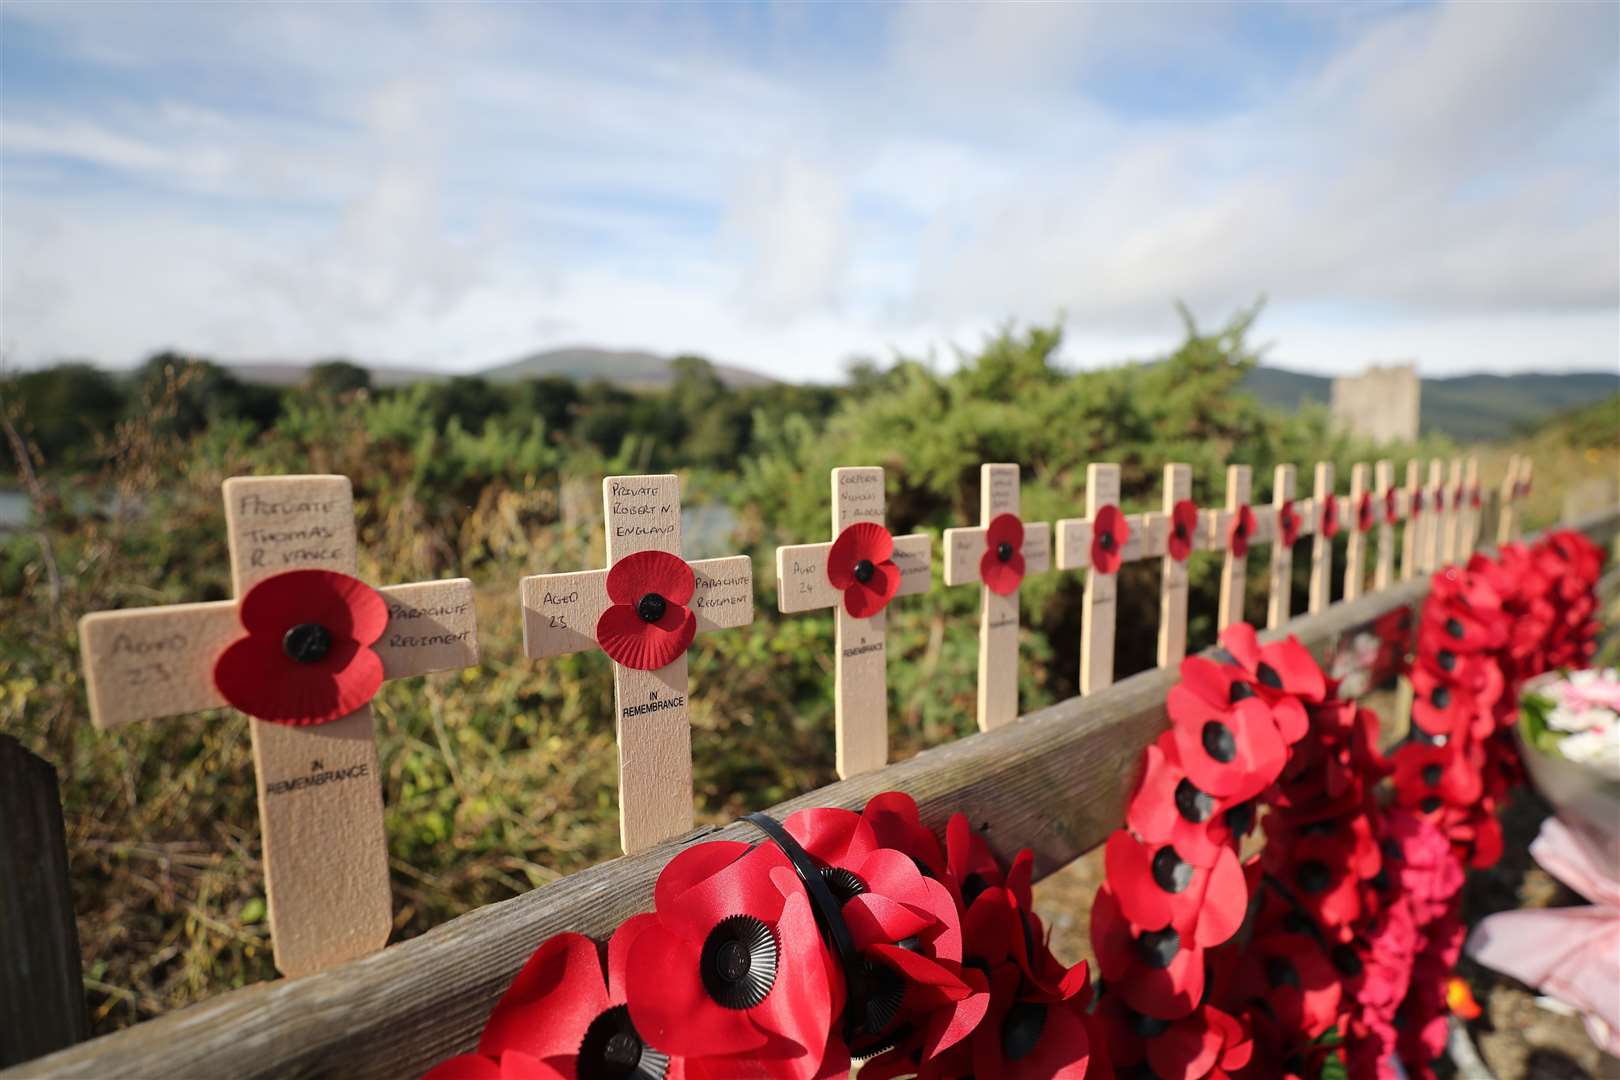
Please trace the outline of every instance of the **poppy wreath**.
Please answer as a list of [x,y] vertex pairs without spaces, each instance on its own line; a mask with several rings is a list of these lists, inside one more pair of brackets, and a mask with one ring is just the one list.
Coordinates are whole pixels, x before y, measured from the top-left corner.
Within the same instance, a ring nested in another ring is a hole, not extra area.
[[1127,518],[1116,505],[1110,504],[1101,508],[1094,519],[1090,555],[1092,568],[1101,573],[1112,574],[1117,572],[1121,564],[1123,549],[1130,539],[1131,531]]
[[922,823],[914,800],[901,792],[875,796],[860,813],[828,807],[799,811],[779,823],[761,813],[746,818],[764,834],[763,842],[713,841],[686,848],[667,863],[654,886],[653,911],[627,919],[608,939],[605,964],[596,943],[578,934],[560,933],[540,944],[491,1013],[475,1052],[444,1061],[427,1074],[433,1080],[554,1080],[780,1077],[813,1080],[847,1075],[858,1060],[863,1078],[981,1076],[1080,1079],[1111,1076],[1086,964],[1064,965],[1053,956],[1031,900],[1033,856],[1026,848],[1005,864],[961,813],[948,821],[944,842]]
[[1547,669],[1586,663],[1594,642],[1592,597],[1603,553],[1578,533],[1562,532],[1436,573],[1420,617],[1410,673],[1419,702],[1410,736],[1386,757],[1379,748],[1379,717],[1347,696],[1295,639],[1263,642],[1249,625],[1229,626],[1211,655],[1186,658],[1167,702],[1170,725],[1149,747],[1122,826],[1103,846],[1105,879],[1091,908],[1091,940],[1101,978],[1056,959],[1032,902],[1033,855],[1025,848],[1006,863],[960,812],[940,836],[925,826],[911,797],[894,791],[875,796],[860,812],[811,808],[779,822],[752,814],[761,842],[711,841],[682,850],[658,875],[651,912],[624,921],[605,945],[566,932],[541,943],[494,1009],[475,1051],[439,1064],[433,1080],[780,1077],[811,1080],[847,1075],[858,1061],[862,1078],[1040,1078],[1384,1078],[1398,1059],[1408,1077],[1433,1078],[1451,1014],[1469,1015],[1467,987],[1452,974],[1465,934],[1459,898],[1467,867],[1490,866],[1503,849],[1494,811],[1521,773],[1507,730],[1521,681]]
[[980,560],[980,576],[984,585],[997,595],[1009,595],[1017,590],[1025,573],[1026,566],[1023,554],[1024,528],[1016,514],[1004,513],[993,518],[986,530],[986,549]]
[[[1478,1016],[1466,985],[1452,973],[1465,935],[1459,896],[1467,868],[1492,865],[1503,849],[1495,811],[1521,772],[1506,730],[1515,720],[1517,685],[1543,670],[1587,663],[1595,641],[1591,602],[1603,553],[1579,533],[1559,532],[1435,574],[1421,615],[1410,673],[1415,697],[1411,736],[1384,756],[1377,715],[1348,698],[1296,641],[1262,643],[1247,624],[1228,627],[1212,657],[1188,657],[1167,700],[1169,728],[1150,746],[1122,828],[1104,846],[1105,879],[1092,908],[1091,938],[1101,977],[1094,1013],[1117,1074],[1171,1077],[1386,1077],[1397,1059],[1410,1077],[1434,1077],[1451,1015]],[[1410,623],[1387,615],[1391,668],[1399,668]],[[1257,823],[1267,842],[1245,858],[1244,837]]]
[[1239,507],[1234,513],[1228,529],[1228,549],[1233,556],[1241,558],[1246,556],[1250,540],[1255,528],[1255,515],[1250,507],[1246,504]]
[[828,579],[833,586],[841,591],[845,610],[854,618],[869,618],[881,612],[897,593],[902,577],[892,558],[894,547],[893,537],[883,525],[863,520],[846,527],[832,543],[827,560]]
[[1192,551],[1199,521],[1199,511],[1196,503],[1189,498],[1177,502],[1172,509],[1167,547],[1169,555],[1177,562],[1185,562]]
[[230,643],[217,658],[213,671],[214,685],[229,704],[257,719],[297,726],[329,723],[353,712],[371,701],[383,682],[383,661],[371,647],[383,634],[389,619],[387,605],[381,594],[352,576],[325,570],[307,569],[285,572],[261,580],[245,593],[238,606],[238,617],[246,635]]

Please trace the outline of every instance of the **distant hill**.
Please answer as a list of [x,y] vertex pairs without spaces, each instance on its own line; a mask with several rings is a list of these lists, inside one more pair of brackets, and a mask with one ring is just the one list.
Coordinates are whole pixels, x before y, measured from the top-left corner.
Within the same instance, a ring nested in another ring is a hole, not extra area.
[[[588,347],[568,347],[540,352],[476,373],[494,382],[507,382],[546,376],[566,376],[580,380],[603,379],[636,389],[655,389],[667,386],[673,381],[670,358],[640,351],[619,351]],[[760,373],[721,364],[713,364],[714,371],[723,384],[734,389],[769,385],[777,381]]]
[[[228,370],[243,382],[280,388],[296,386],[304,380],[312,364],[283,362],[228,363]],[[373,386],[390,387],[403,386],[418,382],[443,380],[447,375],[416,369],[361,365],[367,367]]]
[[[1484,374],[1421,379],[1420,427],[1424,434],[1443,434],[1462,442],[1491,441],[1521,434],[1557,413],[1591,403],[1620,392],[1620,375],[1596,371],[1558,374],[1526,373],[1505,376]],[[1330,404],[1332,378],[1269,367],[1257,367],[1245,378],[1244,387],[1266,404],[1292,411],[1307,403]],[[1620,417],[1615,418],[1620,439]]]

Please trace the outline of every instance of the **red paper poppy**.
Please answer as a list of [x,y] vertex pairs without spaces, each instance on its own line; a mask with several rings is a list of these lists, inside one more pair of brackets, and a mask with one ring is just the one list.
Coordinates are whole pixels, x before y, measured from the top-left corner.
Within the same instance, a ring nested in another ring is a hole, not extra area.
[[1480,487],[1476,485],[1469,490],[1469,503],[1471,508],[1478,509],[1482,507],[1482,495]]
[[1363,533],[1370,531],[1375,523],[1375,516],[1373,500],[1371,493],[1364,493],[1357,505],[1356,514],[1356,530]]
[[1341,991],[1340,979],[1323,949],[1310,937],[1300,933],[1282,932],[1262,935],[1250,943],[1241,961],[1233,990],[1244,1000],[1260,999],[1283,1031],[1303,1041],[1314,1040],[1332,1025],[1337,1015]]
[[1246,556],[1250,539],[1255,528],[1255,517],[1251,508],[1246,504],[1234,511],[1228,530],[1228,547],[1231,554],[1239,559]]
[[1332,835],[1307,834],[1298,836],[1297,842],[1276,863],[1278,875],[1290,893],[1318,922],[1327,927],[1347,927],[1361,914],[1359,878],[1352,870],[1345,845]]
[[1093,904],[1090,935],[1101,973],[1110,990],[1118,990],[1127,1006],[1150,1017],[1171,1020],[1187,1015],[1203,997],[1205,968],[1203,948],[1183,938],[1172,928],[1140,932],[1125,918],[1111,884],[1105,883],[1098,891]]
[[241,599],[236,612],[246,635],[224,648],[212,669],[215,686],[229,704],[257,719],[297,726],[322,724],[347,716],[371,701],[384,679],[381,659],[370,646],[380,638],[388,623],[388,606],[380,594],[354,577],[329,571],[309,569],[281,573],[258,582]]
[[665,551],[647,550],[631,554],[617,561],[608,572],[606,586],[611,605],[600,614],[596,627],[596,639],[600,647],[619,665],[639,670],[656,670],[667,666],[686,652],[695,636],[696,618],[687,606],[695,590],[695,578],[690,566],[678,557]]
[[921,820],[916,803],[910,795],[897,791],[882,792],[870,799],[862,810],[861,817],[870,827],[880,846],[894,848],[908,854],[924,874],[943,879],[948,873],[945,852],[936,836]]
[[[1290,696],[1311,704],[1322,702],[1326,695],[1326,679],[1314,657],[1293,635],[1261,645],[1257,633],[1250,624],[1240,622],[1227,627],[1220,635],[1220,643],[1260,689],[1261,693],[1271,701]],[[1284,731],[1289,742],[1296,742],[1304,733]],[[1185,678],[1187,665],[1183,664],[1183,674]]]
[[1087,998],[1077,995],[1055,1002],[1021,1000],[1017,972],[1009,968],[1000,968],[992,976],[990,1009],[973,1035],[973,1075],[1018,1080],[1078,1080],[1098,1074],[1088,1072],[1092,1049],[1089,1021],[1085,1011]]
[[631,945],[627,996],[632,1021],[650,1042],[671,1053],[694,1057],[736,1057],[769,1063],[770,1074],[811,1080],[821,1066],[832,1018],[834,992],[833,971],[806,894],[785,857],[774,845],[754,846],[716,840],[684,850],[666,865],[655,886],[656,918]]
[[1168,554],[1177,562],[1185,562],[1192,550],[1199,522],[1199,511],[1197,505],[1190,499],[1177,501],[1172,510],[1170,524],[1171,531],[1167,541]]
[[1269,707],[1258,697],[1244,698],[1224,710],[1212,705],[1183,685],[1178,685],[1170,690],[1167,706],[1179,762],[1197,787],[1215,796],[1241,800],[1259,794],[1281,774],[1288,752]]
[[[1419,664],[1412,671],[1413,698],[1411,718],[1414,724],[1428,734],[1448,737],[1467,736],[1483,739],[1495,725],[1489,706],[1481,708],[1479,700],[1454,678],[1438,674],[1426,664]],[[1488,658],[1462,655],[1456,662],[1471,669],[1491,668],[1500,673],[1500,667]]]
[[1465,747],[1460,740],[1443,746],[1409,740],[1391,754],[1398,801],[1404,806],[1415,807],[1425,814],[1432,814],[1447,806],[1466,806],[1479,798],[1483,792],[1481,774],[1484,756],[1477,746]]
[[1413,489],[1410,494],[1408,515],[1410,519],[1415,519],[1420,516],[1424,508],[1424,494],[1422,489]]
[[1181,857],[1200,867],[1212,866],[1228,848],[1249,831],[1253,823],[1253,804],[1246,800],[1221,799],[1200,789],[1180,766],[1173,734],[1165,731],[1146,751],[1142,779],[1127,806],[1127,824],[1133,832],[1151,842],[1172,843]]
[[[1339,499],[1335,496],[1328,493],[1322,505],[1318,527],[1321,535],[1325,538],[1331,539],[1337,536],[1340,530],[1339,509]],[[1370,499],[1364,495],[1362,501],[1370,522]]]
[[1107,505],[1100,509],[1094,519],[1091,547],[1091,567],[1100,573],[1111,574],[1116,573],[1121,563],[1121,554],[1132,533],[1125,515],[1114,505]]
[[1277,510],[1277,522],[1279,541],[1285,547],[1291,547],[1297,542],[1300,526],[1300,518],[1298,513],[1294,508],[1292,500],[1286,500]]
[[651,1076],[679,1080],[687,1076],[686,1063],[645,1043],[631,1020],[626,1002],[626,977],[630,945],[656,918],[642,914],[624,922],[609,940],[605,974],[597,944],[579,934],[561,933],[545,941],[524,965],[488,1018],[476,1053],[445,1061],[427,1075],[434,1080],[548,1080],[597,1075]]
[[1395,524],[1399,519],[1397,497],[1397,489],[1391,488],[1385,490],[1384,501],[1384,517],[1387,524]]
[[1140,930],[1173,927],[1182,938],[1210,948],[1228,940],[1241,925],[1248,903],[1248,891],[1242,870],[1234,851],[1224,847],[1211,868],[1199,867],[1184,859],[1172,844],[1144,844],[1123,829],[1112,833],[1105,847],[1105,873],[1126,918]]
[[1000,595],[1007,595],[1017,590],[1025,571],[1025,561],[1022,552],[1024,528],[1019,518],[1012,513],[1004,513],[993,518],[986,530],[986,550],[980,561],[981,580],[987,588]]
[[896,594],[902,576],[892,559],[894,541],[887,529],[875,522],[861,521],[846,527],[834,541],[828,554],[827,571],[830,584],[842,591],[845,610],[855,618],[869,618],[881,612]]

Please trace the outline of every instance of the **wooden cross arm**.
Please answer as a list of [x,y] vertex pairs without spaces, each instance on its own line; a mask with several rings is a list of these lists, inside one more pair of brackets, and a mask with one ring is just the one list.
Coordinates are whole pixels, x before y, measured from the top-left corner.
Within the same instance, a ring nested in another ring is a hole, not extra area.
[[[606,587],[608,570],[589,571],[526,577],[520,583],[525,656],[537,659],[596,649],[595,631],[598,619],[610,605]],[[688,606],[697,618],[696,630],[700,633],[749,625],[753,620],[753,589],[752,560],[746,555],[691,561],[694,578],[694,595]]]
[[[980,580],[980,562],[985,550],[985,526],[945,529],[943,544],[944,563],[943,572],[944,585],[951,586],[975,583]],[[1025,559],[1025,574],[1047,572],[1051,567],[1051,525],[1046,522],[1025,522],[1023,543],[1020,551]]]
[[[88,614],[79,623],[84,672],[92,722],[102,730],[138,721],[186,714],[229,705],[213,684],[214,663],[225,647],[244,634],[237,616],[237,600],[227,600]],[[372,646],[383,662],[385,680],[477,665],[478,655],[472,584],[467,578],[386,587],[378,590],[388,604],[389,622],[382,637]]]
[[[827,560],[832,542],[784,546],[777,549],[778,603],[781,613],[796,613],[835,607],[842,601],[842,592],[829,581],[827,570]],[[931,563],[932,539],[926,534],[909,534],[895,537],[893,559],[902,576],[896,596],[910,595],[927,591],[931,586]]]
[[[1125,520],[1131,535],[1120,552],[1122,562],[1130,562],[1165,554],[1171,525],[1169,515],[1159,512],[1125,514]],[[1087,569],[1091,566],[1091,544],[1093,536],[1093,523],[1091,518],[1061,519],[1056,524],[1056,567],[1063,571]]]

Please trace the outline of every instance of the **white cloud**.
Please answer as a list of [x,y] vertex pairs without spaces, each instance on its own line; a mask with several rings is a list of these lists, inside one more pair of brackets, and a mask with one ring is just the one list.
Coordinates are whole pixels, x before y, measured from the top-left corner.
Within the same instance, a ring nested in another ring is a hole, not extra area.
[[[582,341],[709,354],[793,377],[835,378],[847,356],[966,343],[1008,318],[1071,317],[1070,359],[1087,364],[1173,346],[1177,297],[1212,321],[1264,293],[1274,298],[1261,327],[1282,362],[1328,371],[1374,356],[1416,356],[1426,370],[1620,365],[1620,104],[1615,101],[1617,10],[1609,6],[1451,4],[1431,8],[1282,8],[1301,41],[1268,42],[1243,30],[1258,9],[1212,5],[913,5],[823,13],[668,6],[621,8],[469,6],[8,5],[0,16],[43,36],[61,71],[56,84],[6,84],[0,108],[0,305],[6,346],[25,362],[74,353],[124,363],[168,344],[240,359],[326,355],[471,368],[541,347]],[[1157,102],[1142,77],[1197,72],[1192,105]]]

